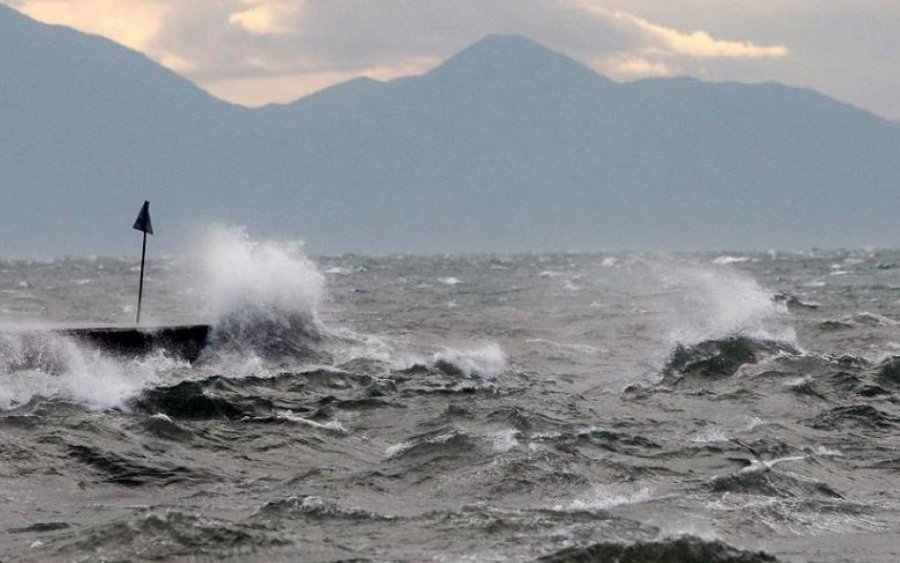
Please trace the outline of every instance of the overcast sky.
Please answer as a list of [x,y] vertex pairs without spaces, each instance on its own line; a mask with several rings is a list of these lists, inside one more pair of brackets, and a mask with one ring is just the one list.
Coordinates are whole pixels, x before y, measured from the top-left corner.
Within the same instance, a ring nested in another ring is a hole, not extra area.
[[623,81],[652,76],[688,75],[708,80],[775,81],[810,87],[892,119],[900,119],[900,0],[142,0],[0,0],[41,21],[63,24],[105,36],[143,52],[221,98],[247,105],[289,101],[332,84],[362,75],[383,79],[421,73],[490,32],[523,34],[583,62],[609,77]]

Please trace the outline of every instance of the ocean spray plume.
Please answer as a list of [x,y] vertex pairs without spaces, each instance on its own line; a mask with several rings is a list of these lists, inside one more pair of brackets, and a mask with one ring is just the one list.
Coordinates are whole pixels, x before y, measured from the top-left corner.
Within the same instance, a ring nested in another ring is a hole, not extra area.
[[754,339],[776,341],[794,344],[796,339],[795,330],[783,322],[788,309],[773,299],[771,293],[766,291],[754,280],[735,271],[718,268],[714,270],[707,267],[696,266],[682,267],[660,266],[659,274],[666,287],[674,297],[674,307],[677,320],[669,335],[670,343],[690,344],[728,337],[742,336]]
[[250,240],[244,229],[215,227],[206,236],[200,250],[199,260],[205,277],[209,313],[214,325],[212,344],[253,350],[265,355],[306,354],[310,352],[307,342],[321,339],[326,332],[318,317],[317,311],[324,291],[324,277],[313,263],[302,252],[300,242],[257,242]]
[[777,301],[753,279],[742,273],[722,266],[714,268],[691,263],[655,262],[648,265],[663,290],[657,294],[664,300],[666,311],[658,336],[661,345],[649,360],[654,375],[673,384],[696,380],[702,383],[709,377],[725,377],[733,374],[744,364],[757,362],[783,353],[794,354],[802,353],[796,343],[796,332],[784,319],[789,313],[786,304]]

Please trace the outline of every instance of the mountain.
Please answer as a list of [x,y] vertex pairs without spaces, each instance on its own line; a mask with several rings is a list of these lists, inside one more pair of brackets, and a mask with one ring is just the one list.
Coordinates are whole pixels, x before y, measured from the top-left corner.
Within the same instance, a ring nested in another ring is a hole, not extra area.
[[217,158],[205,153],[206,140],[223,134],[223,124],[237,124],[245,110],[223,103],[142,55],[107,40],[65,28],[38,23],[0,5],[0,177],[4,200],[0,214],[0,254],[56,251],[89,253],[115,250],[108,242],[116,227],[128,223],[144,196],[199,205],[207,194],[190,195],[191,163]]
[[134,243],[127,230],[142,199],[151,199],[158,248],[176,250],[186,242],[192,223],[213,219],[247,225],[254,234],[305,238],[314,252],[406,252],[560,250],[615,248],[795,248],[897,244],[900,240],[893,216],[900,203],[900,126],[812,91],[773,84],[708,83],[682,77],[617,84],[572,60],[519,36],[488,36],[424,75],[384,83],[359,78],[291,103],[250,110],[221,102],[141,55],[103,39],[33,21],[0,6],[0,182],[4,194],[0,214],[0,254],[128,253]]

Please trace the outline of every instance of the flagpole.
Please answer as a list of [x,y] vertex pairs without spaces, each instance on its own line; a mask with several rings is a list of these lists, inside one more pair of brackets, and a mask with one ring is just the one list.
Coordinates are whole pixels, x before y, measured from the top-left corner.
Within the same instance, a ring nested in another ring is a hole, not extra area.
[[145,201],[133,226],[133,230],[138,230],[143,232],[143,241],[141,259],[140,278],[138,302],[137,308],[136,325],[140,324],[142,301],[147,239],[148,234],[153,235],[153,230],[149,210],[149,201]]
[[136,324],[139,325],[140,323],[141,309],[143,288],[144,272],[146,250],[147,238],[147,232],[143,232],[143,239],[141,265],[139,288],[139,296],[137,310]]

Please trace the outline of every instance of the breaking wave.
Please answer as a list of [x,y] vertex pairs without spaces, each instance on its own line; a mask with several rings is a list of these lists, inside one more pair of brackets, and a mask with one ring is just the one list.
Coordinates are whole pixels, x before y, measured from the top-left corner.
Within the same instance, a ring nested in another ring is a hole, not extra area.
[[253,242],[242,229],[216,227],[205,236],[194,261],[199,264],[198,297],[213,328],[199,363],[192,366],[159,350],[145,356],[123,357],[100,350],[88,344],[46,329],[0,333],[0,406],[4,411],[23,404],[37,397],[75,401],[92,408],[127,408],[130,399],[140,394],[143,389],[175,384],[184,379],[202,377],[215,373],[242,377],[266,371],[265,360],[274,359],[295,363],[299,360],[321,361],[329,359],[319,343],[329,335],[317,314],[324,290],[324,278],[317,268],[303,253],[300,243]]
[[6,410],[25,404],[37,397],[75,401],[91,408],[102,409],[122,406],[124,399],[140,392],[145,386],[157,384],[165,379],[165,375],[187,366],[186,362],[171,358],[159,351],[147,356],[125,359],[111,356],[71,338],[48,332],[0,333],[0,372],[3,376],[0,386],[0,409]]
[[772,293],[762,288],[754,279],[735,271],[697,267],[680,267],[659,265],[659,273],[667,289],[672,293],[677,322],[668,335],[671,343],[689,344],[729,337],[741,336],[760,340],[796,343],[795,330],[785,322],[787,307],[773,298]]
[[492,343],[477,347],[460,349],[448,348],[434,354],[432,361],[436,368],[450,375],[461,376],[471,378],[494,379],[507,369],[506,356],[499,345]]
[[257,242],[250,239],[245,230],[236,228],[215,227],[205,238],[199,249],[199,256],[206,288],[207,309],[214,328],[210,339],[213,350],[219,351],[223,348],[257,352],[264,356],[283,355],[311,355],[315,351],[312,343],[324,337],[327,332],[317,313],[325,289],[325,278],[313,262],[307,258],[299,242]]

